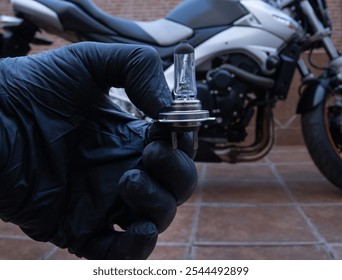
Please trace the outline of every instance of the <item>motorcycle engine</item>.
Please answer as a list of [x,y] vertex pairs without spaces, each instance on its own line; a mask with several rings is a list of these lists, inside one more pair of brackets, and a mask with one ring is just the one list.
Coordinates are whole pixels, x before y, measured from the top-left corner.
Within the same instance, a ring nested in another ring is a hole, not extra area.
[[255,74],[259,73],[259,66],[251,59],[245,55],[237,54],[232,55],[226,55],[213,60],[211,69],[205,72],[202,72],[200,76],[202,79],[197,81],[198,97],[202,104],[202,108],[209,111],[211,116],[216,117],[216,122],[210,122],[202,126],[200,130],[199,137],[204,141],[216,144],[224,144],[228,142],[239,142],[244,141],[247,135],[246,128],[253,116],[254,112],[253,106],[250,106],[250,102],[249,93],[251,93],[250,87],[251,86],[236,78],[234,74],[224,68],[224,64],[230,64]]

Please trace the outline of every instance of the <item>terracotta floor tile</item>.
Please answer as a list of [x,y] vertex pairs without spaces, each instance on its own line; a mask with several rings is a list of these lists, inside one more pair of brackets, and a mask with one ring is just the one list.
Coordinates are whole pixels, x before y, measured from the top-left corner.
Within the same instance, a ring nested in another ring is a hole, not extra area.
[[215,203],[220,203],[255,204],[270,203],[274,204],[281,203],[290,203],[291,201],[289,197],[286,193],[283,188],[278,182],[266,181],[257,181],[252,183],[243,181],[242,182],[236,181],[208,180],[202,181],[202,202]]
[[312,242],[317,240],[311,232],[305,221],[300,215],[298,211],[290,207],[275,207],[271,206],[269,207],[202,207],[201,210],[197,236],[197,241],[202,242],[261,242],[265,243],[280,242]]
[[185,259],[186,252],[186,248],[185,247],[175,246],[157,246],[156,248],[150,256],[149,259],[152,260],[178,260]]
[[332,245],[331,247],[332,253],[335,259],[337,259],[342,260],[342,244],[338,245]]
[[275,142],[274,140],[275,145],[294,145],[292,146],[298,145],[302,145],[304,144],[304,140],[303,140],[301,128],[297,127],[286,127],[286,129],[280,127],[276,127],[278,128],[275,128]]
[[37,242],[29,240],[24,240],[4,238],[0,238],[0,249],[1,247],[0,255],[0,259],[11,260],[25,260],[44,259],[44,256],[49,253],[49,252],[54,246],[48,243]]
[[271,161],[276,164],[279,163],[304,163],[302,162],[308,163],[312,163],[312,160],[310,156],[307,151],[307,148],[303,146],[278,146],[274,148],[273,148],[267,156],[267,159]]
[[313,245],[308,246],[248,246],[242,247],[238,246],[224,247],[195,247],[196,259],[208,260],[212,259],[229,260],[322,260],[331,259],[331,257],[328,253],[323,246]]
[[172,242],[185,243],[189,242],[190,235],[194,218],[194,208],[193,206],[183,205],[178,208],[176,216],[173,222],[167,230],[161,234],[160,235],[158,239],[158,242]]
[[226,163],[220,164],[208,164],[204,175],[202,175],[205,180],[223,180],[228,182],[231,181],[251,181],[270,180],[274,180],[275,178],[267,163],[255,162],[255,163],[251,163],[245,164],[247,163],[230,164]]
[[308,207],[303,207],[304,212],[308,215],[312,222],[317,228],[320,233],[328,242],[333,243],[342,243],[342,206],[336,206],[322,205],[324,206]]
[[287,181],[287,185],[295,200],[301,203],[342,203],[342,190],[336,187],[326,180],[311,180],[309,181]]
[[11,223],[6,223],[1,220],[0,221],[0,237],[4,237],[5,235],[25,237],[27,239],[29,239],[21,230],[19,227]]
[[307,181],[326,180],[324,177],[316,167],[313,163],[307,163],[303,162],[305,163],[292,164],[294,163],[280,163],[276,165],[276,170],[281,177],[285,182],[290,181]]

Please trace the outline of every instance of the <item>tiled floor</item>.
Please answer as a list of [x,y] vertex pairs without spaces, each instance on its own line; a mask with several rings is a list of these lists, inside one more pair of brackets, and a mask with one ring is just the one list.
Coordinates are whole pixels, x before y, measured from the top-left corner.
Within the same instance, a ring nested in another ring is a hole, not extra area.
[[[198,189],[190,200],[179,208],[176,218],[168,230],[160,236],[157,246],[149,259],[338,259],[342,259],[342,191],[331,185],[317,170],[303,146],[290,146],[286,147],[275,147],[267,157],[257,162],[233,165],[229,164],[198,164],[199,180]],[[13,226],[0,222],[0,259],[74,259],[67,251],[55,248],[53,245],[31,241]]]

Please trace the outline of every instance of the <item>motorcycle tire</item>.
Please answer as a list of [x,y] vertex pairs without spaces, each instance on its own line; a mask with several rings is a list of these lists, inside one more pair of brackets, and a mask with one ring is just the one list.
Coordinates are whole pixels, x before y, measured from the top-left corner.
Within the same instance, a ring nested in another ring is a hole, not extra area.
[[338,188],[342,189],[342,155],[333,138],[329,124],[328,113],[329,103],[334,97],[333,93],[328,93],[325,98],[324,101],[308,112],[303,114],[301,118],[302,129],[304,140],[310,155],[320,172],[332,183]]

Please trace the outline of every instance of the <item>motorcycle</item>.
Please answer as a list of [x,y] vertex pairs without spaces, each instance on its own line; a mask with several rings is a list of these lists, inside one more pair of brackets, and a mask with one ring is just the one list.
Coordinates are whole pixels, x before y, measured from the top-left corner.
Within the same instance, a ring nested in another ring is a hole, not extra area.
[[[171,10],[165,18],[149,21],[135,21],[116,17],[108,14],[101,10],[90,0],[10,0],[16,17],[1,16],[0,22],[3,32],[0,38],[0,57],[26,55],[30,49],[30,44],[50,44],[47,40],[37,37],[40,29],[59,36],[71,42],[88,41],[125,43],[130,44],[145,44],[154,47],[160,55],[168,84],[172,90],[174,73],[173,60],[173,50],[180,41],[186,40],[194,47],[196,56],[196,73],[198,97],[202,104],[203,109],[208,110],[216,121],[204,123],[199,131],[199,149],[195,160],[207,162],[223,162],[234,163],[258,160],[266,155],[274,144],[274,129],[272,113],[276,101],[287,99],[291,82],[297,68],[301,76],[300,97],[296,112],[301,115],[301,123],[305,143],[314,162],[323,175],[336,186],[342,189],[342,110],[342,59],[331,38],[331,22],[325,0],[185,0]],[[313,50],[323,48],[330,60],[318,76],[313,75],[311,69],[317,67],[311,60]],[[112,98],[119,101],[129,111],[143,117],[120,92],[114,90],[111,94]],[[253,127],[253,141],[248,142],[248,127]],[[302,54],[308,54],[308,62],[303,61]]]

